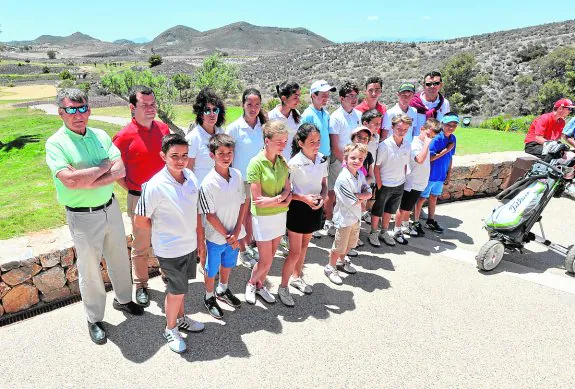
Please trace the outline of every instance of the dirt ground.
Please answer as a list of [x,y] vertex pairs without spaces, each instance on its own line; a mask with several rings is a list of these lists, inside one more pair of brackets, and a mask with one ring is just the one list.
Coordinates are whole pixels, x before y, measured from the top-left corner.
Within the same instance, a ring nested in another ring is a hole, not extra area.
[[49,97],[54,97],[57,93],[57,88],[53,85],[24,85],[26,86],[6,87],[0,87],[0,100],[15,100],[38,99]]

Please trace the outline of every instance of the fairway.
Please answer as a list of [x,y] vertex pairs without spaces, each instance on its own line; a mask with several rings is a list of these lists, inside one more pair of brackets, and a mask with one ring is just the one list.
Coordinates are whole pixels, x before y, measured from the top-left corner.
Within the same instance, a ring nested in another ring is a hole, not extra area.
[[0,87],[0,100],[32,100],[45,98],[52,97],[56,96],[57,90],[54,85],[24,85],[26,86],[8,87]]

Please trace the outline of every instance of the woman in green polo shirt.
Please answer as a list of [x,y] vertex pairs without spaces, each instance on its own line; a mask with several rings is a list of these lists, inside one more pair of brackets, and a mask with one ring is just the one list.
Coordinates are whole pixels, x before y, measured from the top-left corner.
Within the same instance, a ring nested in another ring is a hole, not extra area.
[[275,303],[275,298],[263,284],[271,267],[274,255],[285,232],[287,210],[292,197],[290,184],[288,178],[289,169],[282,153],[287,144],[288,131],[284,123],[273,120],[265,123],[263,127],[264,149],[251,159],[247,168],[247,181],[250,185],[251,195],[251,206],[253,233],[258,249],[260,260],[253,268],[251,277],[246,286],[245,298],[248,303],[255,304],[256,294],[263,298],[267,303]]

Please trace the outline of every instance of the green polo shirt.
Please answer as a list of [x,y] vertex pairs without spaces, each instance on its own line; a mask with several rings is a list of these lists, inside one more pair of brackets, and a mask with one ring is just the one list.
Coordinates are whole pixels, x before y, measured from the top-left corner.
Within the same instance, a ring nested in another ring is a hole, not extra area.
[[[266,157],[263,149],[249,162],[247,169],[247,182],[252,183],[257,183],[261,184],[262,191],[262,195],[266,197],[273,197],[278,195],[283,191],[289,170],[288,166],[285,160],[281,155],[277,157],[274,165]],[[252,198],[251,207],[251,214],[259,216],[266,216],[275,215],[283,212],[287,212],[288,207],[270,207],[268,208],[256,207]]]
[[98,166],[104,158],[108,158],[113,161],[121,157],[120,151],[113,143],[105,131],[94,128],[86,128],[86,133],[82,136],[70,130],[64,125],[46,141],[46,161],[51,171],[56,188],[58,202],[63,205],[71,207],[93,207],[103,205],[111,198],[114,186],[113,184],[91,189],[68,189],[56,176],[61,171],[67,169],[69,164],[77,170]]

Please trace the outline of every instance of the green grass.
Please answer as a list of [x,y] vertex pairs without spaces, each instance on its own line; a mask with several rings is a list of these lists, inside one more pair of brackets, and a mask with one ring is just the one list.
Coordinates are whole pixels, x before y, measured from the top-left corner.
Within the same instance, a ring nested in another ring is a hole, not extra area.
[[[196,119],[191,105],[175,105],[174,108],[175,114],[175,118],[174,122],[181,127],[187,127]],[[130,112],[128,106],[122,106],[99,108],[92,109],[92,115],[100,115],[130,118]],[[226,107],[226,123],[231,123],[242,115],[242,107]]]
[[455,133],[457,140],[457,155],[462,155],[509,151],[520,151],[524,149],[524,142],[525,133],[504,132],[487,129],[477,128],[458,128]]

